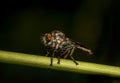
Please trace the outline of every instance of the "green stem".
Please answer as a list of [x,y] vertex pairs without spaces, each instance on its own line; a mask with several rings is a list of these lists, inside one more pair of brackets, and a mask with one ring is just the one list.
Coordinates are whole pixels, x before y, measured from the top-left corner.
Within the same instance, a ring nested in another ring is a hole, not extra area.
[[53,60],[53,66],[50,66],[50,58],[48,57],[38,55],[34,55],[21,53],[12,52],[4,51],[0,51],[0,62],[7,63],[17,64],[31,66],[43,68],[46,68],[53,69],[66,71],[79,73],[92,74],[104,75],[114,77],[120,77],[120,67],[115,66],[111,66],[99,64],[91,63],[87,62],[77,61],[79,64],[80,65],[76,65],[72,62],[74,61],[69,60],[61,59],[61,64],[57,64],[57,60],[55,57]]

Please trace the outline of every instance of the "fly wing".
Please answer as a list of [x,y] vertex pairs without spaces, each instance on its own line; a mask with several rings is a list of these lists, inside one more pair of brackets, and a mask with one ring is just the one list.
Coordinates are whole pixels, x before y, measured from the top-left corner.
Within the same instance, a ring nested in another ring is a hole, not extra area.
[[85,46],[80,43],[73,40],[72,39],[72,43],[76,46],[75,47],[82,50],[86,52],[90,55],[94,54],[93,53],[92,51]]

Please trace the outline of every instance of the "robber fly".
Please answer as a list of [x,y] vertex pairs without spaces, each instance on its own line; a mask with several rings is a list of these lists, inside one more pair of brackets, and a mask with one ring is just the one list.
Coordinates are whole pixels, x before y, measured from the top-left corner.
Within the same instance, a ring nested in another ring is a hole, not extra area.
[[49,33],[45,33],[44,35],[42,35],[41,39],[43,43],[46,48],[47,51],[46,56],[48,56],[49,52],[49,50],[52,50],[51,62],[50,65],[52,66],[53,61],[53,57],[56,56],[58,57],[58,62],[56,63],[60,64],[60,57],[67,58],[69,56],[77,66],[78,64],[75,59],[74,59],[72,55],[75,49],[77,48],[82,50],[86,52],[90,55],[92,55],[93,54],[91,50],[86,48],[85,46],[78,42],[72,40],[67,37],[66,37],[64,33],[58,30],[55,30]]

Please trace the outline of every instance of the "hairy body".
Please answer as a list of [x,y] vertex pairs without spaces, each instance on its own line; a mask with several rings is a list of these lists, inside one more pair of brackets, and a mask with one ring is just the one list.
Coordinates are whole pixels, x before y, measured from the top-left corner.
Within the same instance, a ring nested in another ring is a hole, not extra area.
[[53,57],[56,56],[58,57],[58,64],[60,64],[60,58],[61,56],[65,58],[69,56],[74,62],[77,66],[78,64],[75,60],[72,55],[75,49],[76,48],[80,49],[86,52],[90,55],[92,55],[93,54],[91,50],[86,48],[86,47],[78,42],[72,40],[65,36],[66,35],[62,32],[57,30],[55,30],[49,33],[45,33],[42,37],[42,41],[46,48],[47,48],[47,52],[46,57],[49,53],[49,49],[53,51],[53,53],[51,57],[51,63],[50,64],[52,67]]

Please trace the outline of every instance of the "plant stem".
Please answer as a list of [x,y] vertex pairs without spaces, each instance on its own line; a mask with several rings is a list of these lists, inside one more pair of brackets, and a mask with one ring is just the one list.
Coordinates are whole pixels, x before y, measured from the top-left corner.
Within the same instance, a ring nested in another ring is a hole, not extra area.
[[114,66],[105,65],[92,63],[87,62],[77,61],[79,64],[80,65],[75,65],[72,60],[62,59],[61,60],[61,64],[57,64],[57,60],[55,57],[53,60],[53,66],[50,66],[50,58],[48,57],[37,55],[35,55],[20,53],[13,52],[3,51],[1,49],[0,54],[0,62],[7,63],[18,64],[22,65],[31,66],[43,68],[46,68],[53,69],[66,71],[80,73],[89,74],[93,74],[104,75],[114,77],[120,77],[120,67]]

